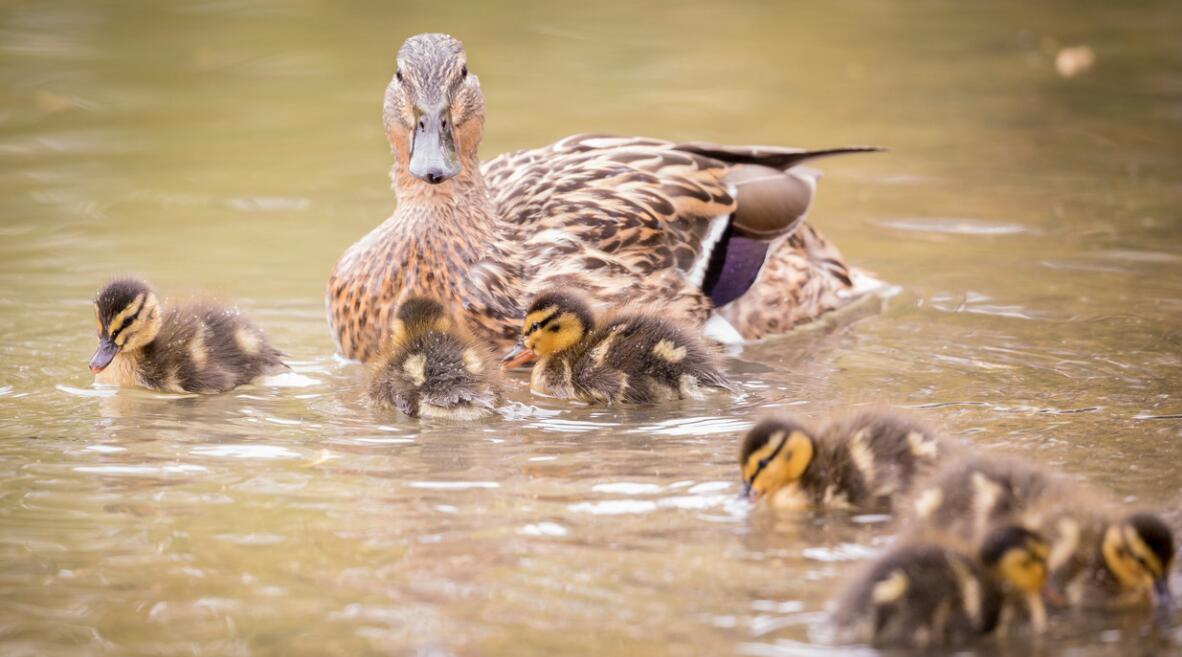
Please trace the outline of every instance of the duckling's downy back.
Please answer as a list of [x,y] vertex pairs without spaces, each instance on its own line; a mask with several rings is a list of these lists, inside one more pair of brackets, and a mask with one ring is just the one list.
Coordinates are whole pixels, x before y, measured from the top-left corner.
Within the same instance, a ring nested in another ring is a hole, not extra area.
[[384,358],[378,360],[371,377],[369,395],[380,406],[394,408],[412,417],[439,417],[457,420],[469,420],[492,414],[499,399],[496,371],[489,361],[489,354],[453,323],[445,308],[433,299],[413,298],[403,303],[397,312],[390,351]]
[[286,367],[281,359],[282,353],[270,344],[259,329],[247,321],[237,310],[208,302],[196,302],[166,309],[162,326],[156,340],[144,347],[143,376],[149,387],[167,388],[175,385],[188,392],[221,392],[250,382],[262,375],[276,372]]
[[620,382],[610,401],[628,403],[647,403],[668,398],[701,397],[703,388],[730,390],[731,384],[721,369],[719,357],[703,342],[675,323],[658,317],[642,314],[623,314],[609,320],[589,336],[590,350],[576,363],[572,382],[577,390],[582,387],[590,394],[603,388],[605,373],[609,372]]

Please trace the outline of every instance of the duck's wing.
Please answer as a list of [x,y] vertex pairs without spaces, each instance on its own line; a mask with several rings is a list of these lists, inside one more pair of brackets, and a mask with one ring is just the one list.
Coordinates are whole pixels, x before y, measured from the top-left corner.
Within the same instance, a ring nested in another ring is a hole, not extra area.
[[704,245],[711,243],[711,231],[719,236],[736,204],[723,181],[725,167],[713,159],[675,150],[670,143],[647,139],[582,135],[565,139],[546,148],[509,154],[486,164],[485,173],[500,219],[521,228],[527,240],[546,248],[561,236],[563,242],[592,248],[620,260],[623,265],[643,275],[675,267],[693,283],[699,284],[705,270]]
[[808,160],[831,155],[878,150],[870,146],[812,150],[756,146],[728,146],[699,142],[678,143],[638,137],[590,135],[571,136],[545,148],[508,153],[485,164],[484,173],[500,217],[534,239],[546,240],[545,231],[556,231],[621,260],[625,265],[645,274],[674,266],[693,287],[701,287],[721,262],[710,260],[714,249],[732,226],[742,236],[766,240],[794,231],[803,219],[815,191],[816,172],[795,166]]

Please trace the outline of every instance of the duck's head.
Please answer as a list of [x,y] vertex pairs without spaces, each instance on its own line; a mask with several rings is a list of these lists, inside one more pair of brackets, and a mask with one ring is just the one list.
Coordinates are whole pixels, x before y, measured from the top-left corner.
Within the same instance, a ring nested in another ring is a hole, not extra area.
[[1046,616],[1045,605],[1042,599],[1042,592],[1047,583],[1048,571],[1047,561],[1051,547],[1043,536],[1026,528],[1015,525],[1004,525],[991,530],[986,536],[980,548],[979,555],[981,562],[994,572],[1003,585],[1025,600],[1030,613],[1031,622],[1036,630],[1041,631],[1045,628]]
[[394,340],[400,342],[411,337],[434,331],[441,332],[451,331],[452,323],[445,307],[439,302],[434,299],[423,297],[413,297],[403,302],[396,311],[392,332]]
[[1105,565],[1119,583],[1127,590],[1140,592],[1152,599],[1156,606],[1169,610],[1174,606],[1168,583],[1169,570],[1175,553],[1173,534],[1168,525],[1157,515],[1146,513],[1135,513],[1106,528],[1102,541],[1101,550]]
[[96,374],[106,368],[119,353],[137,350],[153,341],[159,332],[162,323],[158,298],[152,288],[144,281],[137,279],[116,279],[100,290],[94,301],[98,331],[99,346],[90,362],[90,370]]
[[515,348],[505,358],[505,367],[515,367],[527,363],[535,358],[547,358],[571,348],[581,342],[594,327],[594,317],[590,305],[580,296],[566,292],[550,291],[538,296],[529,307],[523,321],[521,338]]
[[784,418],[769,418],[760,422],[747,433],[742,443],[739,459],[746,496],[755,500],[778,490],[799,480],[813,461],[817,445],[810,432],[793,420]]
[[405,179],[404,172],[431,185],[437,185],[476,167],[475,155],[483,134],[484,100],[477,77],[469,72],[466,55],[462,43],[446,34],[428,33],[408,38],[398,52],[395,72],[385,94],[383,115],[386,133],[396,157],[395,182]]

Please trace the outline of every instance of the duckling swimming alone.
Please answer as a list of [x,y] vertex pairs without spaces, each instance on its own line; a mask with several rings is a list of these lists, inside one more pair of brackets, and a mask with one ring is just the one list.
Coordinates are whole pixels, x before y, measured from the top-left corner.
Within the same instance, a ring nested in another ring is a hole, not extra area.
[[261,375],[286,367],[280,359],[282,354],[268,343],[262,332],[234,309],[207,302],[197,302],[163,308],[150,284],[138,279],[125,278],[112,281],[99,292],[95,300],[99,347],[89,363],[97,382],[122,386],[140,386],[161,391],[209,394],[223,392],[251,381]]
[[588,303],[578,295],[551,290],[539,296],[529,307],[523,323],[522,338],[517,351],[507,357],[506,367],[512,367],[539,358],[531,374],[531,387],[536,393],[563,398],[573,398],[592,403],[617,404],[621,403],[642,404],[668,399],[702,398],[702,387],[730,390],[730,383],[722,372],[717,358],[702,341],[672,322],[647,314],[632,312],[616,315],[599,327]]
[[915,495],[913,504],[914,522],[953,533],[968,541],[979,541],[998,523],[1020,524],[1045,536],[1052,546],[1048,561],[1050,571],[1048,590],[1055,602],[1071,606],[1107,608],[1152,605],[1168,610],[1173,604],[1167,578],[1175,552],[1173,533],[1161,517],[1150,513],[1128,513],[1098,493],[1022,462],[986,456],[976,456],[946,465]]
[[791,418],[768,418],[759,423],[747,433],[742,443],[739,459],[745,491],[749,497],[764,498],[775,508],[829,507],[884,510],[891,508],[895,499],[908,491],[921,472],[934,469],[934,463],[950,449],[947,442],[941,443],[931,431],[907,418],[880,411],[866,411],[831,423],[818,435]]
[[455,325],[442,304],[430,298],[412,297],[398,308],[387,355],[378,359],[372,373],[369,395],[380,406],[396,408],[411,417],[438,417],[456,420],[472,420],[493,414],[500,397],[494,368],[489,362],[489,354],[478,346],[463,329]]
[[1015,626],[1021,618],[1028,618],[1035,632],[1045,628],[1045,609],[1040,594],[1047,575],[1046,557],[1050,548],[1040,535],[1018,526],[1000,526],[989,534],[979,550],[975,552],[941,538],[910,539],[880,557],[854,579],[842,595],[833,619],[835,624],[854,639],[873,643],[917,648],[960,645],[977,637]]

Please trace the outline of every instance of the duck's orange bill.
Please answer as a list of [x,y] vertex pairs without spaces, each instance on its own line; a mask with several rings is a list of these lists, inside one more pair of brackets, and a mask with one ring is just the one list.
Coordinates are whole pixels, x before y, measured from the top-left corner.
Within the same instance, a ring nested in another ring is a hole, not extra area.
[[505,369],[510,369],[522,366],[534,360],[537,357],[534,351],[519,343],[504,357],[502,367]]

